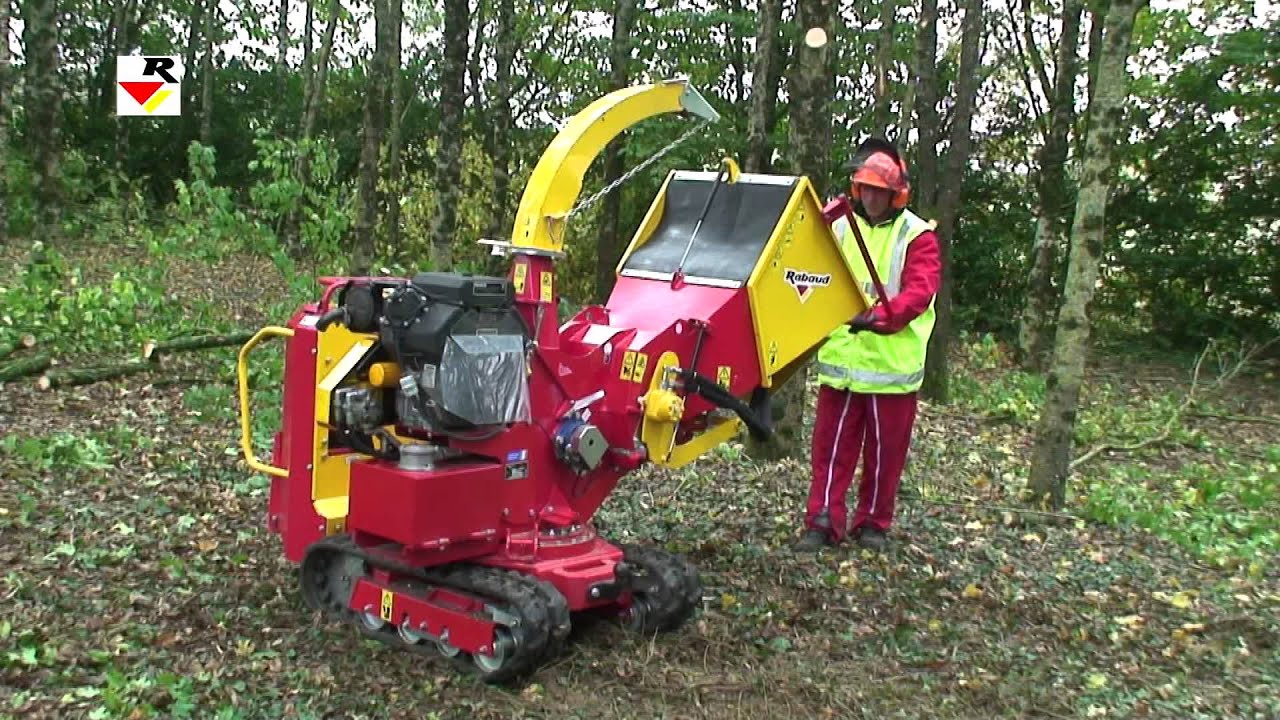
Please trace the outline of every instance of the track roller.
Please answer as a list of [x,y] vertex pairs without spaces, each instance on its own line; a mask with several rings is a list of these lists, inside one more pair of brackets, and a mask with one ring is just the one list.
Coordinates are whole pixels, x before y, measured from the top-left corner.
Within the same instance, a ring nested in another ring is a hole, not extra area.
[[494,639],[490,652],[470,654],[450,643],[447,631],[439,638],[404,624],[387,623],[375,608],[352,609],[347,606],[356,583],[370,572],[376,561],[346,536],[338,536],[315,543],[303,560],[300,579],[302,596],[309,606],[323,611],[327,618],[355,626],[362,635],[420,654],[445,656],[457,667],[473,671],[486,683],[502,683],[524,676],[560,652],[571,628],[567,600],[549,583],[511,570],[465,564],[426,570],[404,567],[384,567],[397,575],[392,587],[396,592],[425,597],[432,588],[443,588],[475,598],[483,608],[478,615],[494,625]]

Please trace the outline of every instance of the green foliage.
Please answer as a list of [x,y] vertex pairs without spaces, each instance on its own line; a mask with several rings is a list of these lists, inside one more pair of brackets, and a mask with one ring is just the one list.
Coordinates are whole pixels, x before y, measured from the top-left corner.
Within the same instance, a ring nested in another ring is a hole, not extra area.
[[262,249],[269,238],[234,202],[230,189],[216,184],[215,149],[193,142],[188,147],[187,155],[191,180],[175,179],[176,197],[173,208],[173,225],[165,229],[170,249],[201,254],[210,259],[216,259],[224,249]]
[[1218,463],[1194,463],[1170,472],[1154,472],[1144,469],[1116,465],[1104,478],[1090,482],[1083,491],[1083,512],[1089,517],[1106,523],[1134,525],[1185,547],[1218,565],[1246,568],[1251,576],[1260,576],[1280,552],[1280,518],[1275,511],[1276,503],[1280,502],[1280,445],[1274,445],[1266,452],[1269,459],[1262,468],[1246,466],[1228,459]]
[[966,338],[961,338],[960,350],[967,356],[966,370],[953,378],[954,395],[958,406],[993,419],[1025,426],[1034,425],[1044,400],[1045,385],[1043,376],[1010,368],[1009,352],[990,334],[984,334],[975,342],[965,343]]
[[79,351],[134,345],[153,333],[172,330],[171,318],[165,317],[163,291],[155,280],[154,269],[136,267],[131,270],[122,268],[100,284],[87,284],[83,267],[69,265],[58,251],[37,241],[33,247],[29,261],[20,268],[13,284],[0,288],[0,327],[11,333],[29,332],[52,343],[57,348]]
[[[337,176],[339,156],[331,141],[323,138],[300,142],[274,137],[260,130],[254,141],[258,156],[247,165],[259,178],[249,187],[249,197],[257,217],[272,228],[276,237],[280,237],[290,212],[299,213],[299,234],[302,245],[317,254],[332,255],[339,251],[352,223],[353,211],[353,197]],[[299,157],[304,154],[307,162],[309,182],[304,186],[297,174]]]

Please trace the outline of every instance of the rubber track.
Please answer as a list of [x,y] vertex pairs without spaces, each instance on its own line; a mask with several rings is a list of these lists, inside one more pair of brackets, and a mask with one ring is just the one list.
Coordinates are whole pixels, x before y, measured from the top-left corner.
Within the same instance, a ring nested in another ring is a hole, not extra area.
[[309,606],[322,610],[329,619],[352,624],[363,634],[394,647],[429,656],[443,657],[431,643],[408,644],[401,640],[396,627],[388,623],[379,630],[371,630],[361,621],[358,613],[346,608],[351,587],[331,580],[328,572],[340,557],[356,557],[368,565],[376,565],[412,579],[397,581],[396,589],[412,591],[415,582],[463,591],[518,617],[517,625],[508,628],[515,641],[515,655],[494,672],[485,672],[473,664],[465,653],[454,659],[455,666],[475,673],[487,683],[503,683],[525,676],[561,651],[570,629],[569,612],[565,598],[549,584],[518,572],[484,566],[463,564],[436,569],[424,569],[373,557],[355,544],[349,534],[323,539],[310,547],[300,569],[300,583],[303,596]]
[[645,598],[650,604],[650,614],[645,620],[643,630],[647,632],[659,631],[666,632],[677,630],[695,614],[701,605],[701,584],[695,568],[679,556],[656,547],[640,545],[622,545],[626,562],[636,565],[658,579],[662,588],[657,597],[649,596]]

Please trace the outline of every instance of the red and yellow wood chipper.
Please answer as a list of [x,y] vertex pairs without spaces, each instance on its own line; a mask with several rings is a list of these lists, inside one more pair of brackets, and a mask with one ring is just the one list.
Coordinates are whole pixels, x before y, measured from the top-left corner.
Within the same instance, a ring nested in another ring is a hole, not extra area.
[[[611,297],[559,323],[556,265],[585,171],[604,146],[627,128],[659,113],[681,113],[714,122],[718,115],[684,79],[620,89],[596,101],[571,119],[540,158],[520,202],[510,242],[492,243],[494,252],[511,258],[504,278],[428,272],[411,277],[325,277],[321,298],[300,308],[284,327],[265,327],[241,349],[238,365],[243,451],[251,468],[272,475],[267,527],[281,537],[286,558],[300,565],[301,594],[310,606],[388,642],[453,658],[492,683],[519,676],[550,659],[564,645],[573,612],[612,613],[640,632],[675,630],[702,604],[697,571],[680,557],[653,546],[615,546],[597,533],[591,519],[622,477],[646,463],[679,467],[746,429],[761,436],[769,434],[768,395],[837,327],[867,307],[807,177],[744,174],[729,160],[717,171],[671,171],[622,257]],[[247,357],[260,341],[285,337],[282,420],[268,463],[258,459],[252,446]]]

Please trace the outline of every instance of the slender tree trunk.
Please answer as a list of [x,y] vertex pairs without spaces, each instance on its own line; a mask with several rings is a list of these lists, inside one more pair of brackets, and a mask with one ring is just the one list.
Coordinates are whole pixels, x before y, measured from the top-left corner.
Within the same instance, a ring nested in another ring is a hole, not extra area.
[[194,81],[197,76],[195,71],[198,58],[197,54],[205,22],[204,19],[210,4],[217,0],[193,0],[187,29],[188,33],[183,66],[184,76],[182,105],[184,117],[183,125],[185,132],[176,141],[181,143],[178,154],[185,160],[187,146],[199,136],[199,119],[196,112],[198,93],[197,86]]
[[489,225],[486,231],[487,238],[502,239],[510,230],[509,212],[510,174],[510,139],[512,123],[512,71],[518,49],[516,39],[516,20],[514,0],[497,0],[496,7],[495,51],[495,75],[491,97],[491,110],[489,116],[489,153],[492,164],[492,175],[491,179],[492,199]]
[[201,68],[200,139],[200,143],[204,146],[209,147],[213,146],[212,129],[212,119],[214,112],[213,98],[214,78],[214,64],[213,59],[216,48],[215,34],[214,29],[220,13],[215,0],[210,0],[210,6],[205,15],[205,37],[206,47],[203,55]]
[[1046,396],[1038,427],[1029,481],[1035,500],[1059,508],[1064,503],[1072,453],[1073,436],[1088,347],[1090,328],[1088,308],[1095,291],[1106,226],[1107,201],[1114,173],[1113,163],[1116,148],[1123,140],[1125,100],[1128,86],[1127,62],[1135,17],[1148,0],[1112,0],[1105,21],[1093,101],[1089,107],[1090,131],[1086,142],[1080,186],[1071,234],[1071,250],[1064,300],[1058,319],[1053,358],[1046,382]]
[[483,80],[482,58],[484,54],[486,30],[489,19],[488,6],[489,0],[476,0],[474,11],[471,19],[474,30],[474,38],[468,50],[467,73],[467,94],[472,100],[473,106],[479,108],[486,107],[486,91]]
[[[128,156],[128,131],[129,123],[116,116],[114,107],[115,97],[116,55],[130,55],[135,47],[138,24],[137,20],[138,8],[135,0],[125,0],[119,5],[120,11],[116,21],[116,31],[109,71],[104,83],[101,111],[104,116],[112,116],[112,147],[114,167],[118,173],[125,174],[125,160]],[[183,66],[184,78],[190,76],[190,68]],[[127,206],[121,204],[122,213],[127,211]]]
[[300,138],[306,142],[313,137],[319,111],[324,99],[328,68],[331,57],[341,9],[338,0],[328,0],[328,14],[325,31],[322,39],[319,57],[315,67],[309,71],[309,85],[306,93]]
[[400,247],[400,212],[403,139],[403,125],[406,109],[402,54],[403,0],[390,0],[392,17],[391,76],[391,97],[389,105],[390,121],[388,144],[388,196],[386,206],[386,236],[388,245],[393,251]]
[[[900,106],[895,137],[891,139],[900,148],[904,149],[911,133],[915,107],[916,85],[914,81],[904,82],[904,95]],[[907,78],[913,78],[912,70],[908,69]]]
[[318,59],[314,69],[308,69],[308,82],[304,97],[304,106],[299,137],[299,148],[294,164],[294,175],[302,189],[303,195],[285,217],[284,244],[292,254],[301,250],[300,224],[301,205],[305,202],[305,195],[310,179],[309,145],[323,100],[328,68],[340,15],[339,0],[329,0],[327,21]]
[[965,0],[954,118],[952,122],[946,168],[947,182],[939,189],[937,202],[938,222],[937,232],[942,263],[942,279],[935,303],[936,322],[928,347],[922,396],[944,403],[949,400],[949,373],[948,350],[952,332],[952,277],[951,248],[957,227],[963,181],[971,149],[971,121],[982,75],[979,71],[982,40],[984,33],[983,0]]
[[779,28],[782,12],[782,0],[761,0],[757,21],[756,45],[752,73],[751,103],[748,124],[748,147],[744,160],[744,171],[756,173],[769,172],[772,149],[769,141],[771,120],[776,108],[778,83],[770,81],[773,77],[773,65],[777,64],[776,49],[780,43]]
[[[1105,19],[1108,13],[1111,0],[1100,0],[1088,9],[1090,20],[1090,28],[1087,52],[1087,95],[1088,103],[1092,105],[1095,94],[1099,71],[1099,65],[1103,44],[1103,34]],[[1086,144],[1089,127],[1091,120],[1091,113],[1085,113],[1082,119],[1080,131],[1077,136],[1077,156],[1081,155]]]
[[382,142],[386,120],[385,111],[388,95],[388,81],[391,70],[389,58],[393,34],[390,0],[373,0],[375,20],[375,45],[367,67],[365,90],[362,137],[358,176],[358,212],[354,230],[355,237],[352,267],[356,275],[367,275],[376,252],[375,230],[378,222],[378,184]]
[[1027,287],[1027,296],[1020,327],[1019,344],[1024,366],[1037,371],[1044,371],[1052,343],[1052,315],[1056,309],[1058,296],[1054,282],[1055,270],[1066,233],[1064,221],[1068,213],[1065,168],[1068,151],[1068,133],[1073,122],[1074,89],[1077,76],[1077,61],[1079,26],[1084,4],[1082,0],[1065,0],[1063,11],[1063,28],[1056,65],[1056,75],[1051,103],[1049,131],[1041,150],[1039,166],[1036,235]]
[[882,0],[880,7],[880,25],[875,58],[876,88],[872,122],[873,131],[887,138],[891,117],[892,89],[889,80],[889,71],[893,61],[894,35],[896,20],[897,0]]
[[744,40],[735,30],[734,19],[744,13],[743,0],[725,0],[725,18],[723,29],[728,42],[727,54],[733,77],[731,97],[734,107],[741,107],[746,94],[745,82],[746,62],[744,44]]
[[59,14],[56,0],[28,0],[24,9],[24,38],[26,57],[27,79],[24,102],[27,114],[27,143],[33,152],[36,197],[38,202],[40,219],[45,231],[56,233],[59,225],[61,194],[59,168],[61,156],[61,120],[62,88],[59,70]]
[[309,91],[313,69],[313,33],[314,11],[314,0],[305,0],[305,8],[302,67],[302,86],[305,105],[306,95]]
[[10,32],[10,0],[0,0],[0,248],[8,243],[8,205],[10,196],[7,183],[7,166],[9,151],[9,118],[10,96],[12,89],[9,36]]
[[[597,243],[596,297],[601,303],[607,299],[613,287],[615,267],[623,249],[622,245],[620,217],[623,191],[619,188],[605,197],[602,202],[601,230]],[[615,0],[614,5],[609,84],[610,91],[626,87],[629,81],[630,39],[635,8],[634,0]],[[605,184],[612,183],[624,173],[624,140],[616,139],[607,145],[604,152]]]
[[914,195],[915,212],[927,218],[935,214],[938,177],[937,145],[940,132],[937,108],[938,94],[936,58],[937,52],[937,21],[938,17],[937,0],[921,0],[920,16],[917,22],[916,71],[916,117],[918,140]]
[[469,8],[467,0],[444,0],[444,59],[440,75],[440,121],[435,181],[435,192],[438,202],[431,237],[432,266],[437,270],[446,270],[452,267],[452,249],[457,229],[457,205],[461,197],[461,169],[463,105],[466,99],[466,81],[468,52]]
[[[826,195],[831,161],[831,140],[835,77],[834,66],[835,53],[830,40],[816,49],[800,42],[795,48],[789,86],[791,92],[789,140],[789,163],[793,172],[810,177],[820,196]],[[773,438],[767,443],[749,442],[748,451],[756,459],[802,458],[807,452],[802,431],[809,369],[806,364],[779,387],[775,387],[772,399]],[[819,27],[825,30],[828,38],[835,39],[839,4],[834,0],[798,0],[796,17],[800,30]]]
[[287,53],[291,43],[288,22],[288,15],[290,8],[289,0],[279,0],[277,15],[277,28],[276,39],[277,43],[276,74],[276,97],[281,100],[279,110],[275,113],[277,125],[282,127],[285,122],[284,110],[288,105],[282,100],[287,97],[288,78],[289,72]]

